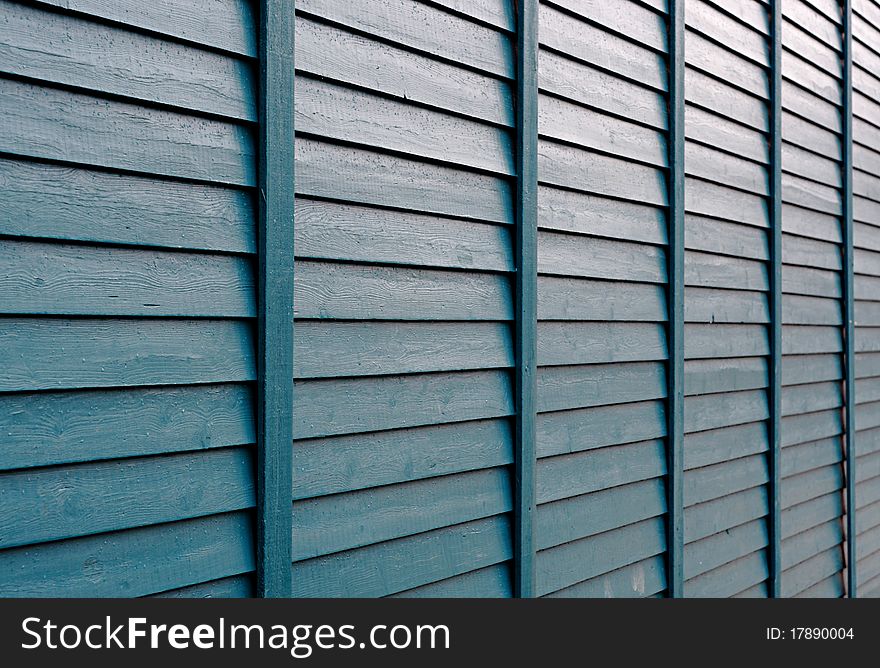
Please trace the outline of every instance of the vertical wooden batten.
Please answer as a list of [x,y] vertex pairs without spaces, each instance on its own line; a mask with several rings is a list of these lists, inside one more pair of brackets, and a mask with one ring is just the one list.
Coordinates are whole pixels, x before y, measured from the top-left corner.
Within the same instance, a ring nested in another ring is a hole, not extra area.
[[844,323],[845,359],[844,394],[846,485],[846,537],[847,595],[853,599],[857,594],[856,507],[855,494],[856,490],[855,413],[854,290],[853,200],[853,119],[852,101],[853,93],[852,70],[852,0],[843,0],[843,134],[842,138],[843,154],[843,214],[842,218],[844,246],[843,253],[844,285]]
[[669,52],[668,57],[669,79],[669,163],[670,167],[668,280],[669,304],[668,349],[669,353],[668,374],[668,547],[668,595],[673,598],[682,598],[684,585],[684,504],[683,500],[684,382],[684,294],[685,156],[685,108],[684,85],[685,11],[684,0],[671,0],[669,17]]
[[769,488],[769,595],[775,599],[781,596],[781,426],[782,404],[782,160],[782,134],[781,130],[782,114],[782,25],[781,0],[772,0],[770,7],[770,96],[769,100],[770,195],[769,209],[770,217],[770,315],[769,404],[769,451],[768,456]]
[[291,592],[292,535],[293,299],[294,155],[294,5],[293,0],[264,0],[260,6],[260,101],[258,258],[259,288],[257,409],[258,413],[257,473],[257,595],[261,597],[289,597]]
[[516,301],[515,346],[516,361],[515,372],[515,485],[514,528],[514,589],[516,597],[529,598],[535,595],[535,554],[534,531],[536,450],[537,299],[537,155],[538,83],[537,79],[538,29],[537,0],[519,0],[517,7],[516,152],[516,245],[517,259],[515,285]]

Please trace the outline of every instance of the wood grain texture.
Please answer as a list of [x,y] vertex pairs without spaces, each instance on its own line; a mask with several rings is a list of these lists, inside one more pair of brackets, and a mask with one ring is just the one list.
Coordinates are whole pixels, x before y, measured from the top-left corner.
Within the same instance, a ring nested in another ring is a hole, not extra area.
[[191,451],[255,443],[254,409],[250,390],[240,383],[154,389],[150,388],[105,391],[45,392],[37,394],[5,394],[0,397],[0,429],[4,435],[0,457],[0,469],[15,469],[186,451]]
[[254,186],[256,181],[255,146],[251,129],[244,126],[65,91],[41,87],[3,78],[0,82],[0,108],[6,119],[0,131],[0,150],[20,156],[235,185]]
[[[183,3],[178,0],[159,0],[149,3],[141,3],[134,0],[37,0],[40,4],[60,8],[179,39],[253,57],[257,57],[256,12],[252,4],[246,0],[199,0]],[[175,15],[175,22],[167,21],[169,15]]]
[[[246,121],[256,121],[256,103],[254,73],[249,61],[223,55],[72,16],[48,12],[43,9],[5,1],[0,7],[5,19],[3,35],[0,39],[0,72],[165,105]],[[178,19],[183,18],[179,5],[174,15]]]
[[7,313],[27,314],[222,317],[252,317],[256,316],[255,283],[252,265],[247,258],[223,255],[191,254],[115,248],[5,241],[0,259],[0,289],[7,295],[0,310]]
[[36,237],[104,243],[252,253],[256,250],[255,203],[247,190],[148,178],[27,161],[0,159],[0,180],[4,193],[4,205],[0,210],[0,233],[10,236]]
[[142,528],[12,549],[3,553],[4,568],[0,570],[0,588],[7,597],[136,597],[253,571],[254,567],[252,521],[247,513],[237,512]]
[[252,455],[247,449],[223,448],[195,454],[182,454],[50,468],[0,474],[0,484],[6,493],[0,521],[3,536],[0,547],[6,548],[226,512],[252,507],[255,503]]
[[2,391],[49,390],[76,388],[247,381],[255,378],[254,340],[250,325],[242,321],[190,320],[116,320],[110,319],[42,320],[34,318],[5,318],[0,321],[0,339],[6,362],[6,371],[0,384]]

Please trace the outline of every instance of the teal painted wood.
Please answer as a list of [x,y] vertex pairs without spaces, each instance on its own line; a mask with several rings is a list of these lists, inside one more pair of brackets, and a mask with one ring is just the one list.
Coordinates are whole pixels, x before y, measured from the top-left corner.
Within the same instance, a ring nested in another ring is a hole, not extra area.
[[532,598],[535,593],[535,550],[534,521],[536,498],[536,438],[538,335],[537,331],[538,265],[537,230],[538,160],[538,0],[526,0],[517,4],[516,157],[517,166],[516,203],[516,236],[517,262],[515,285],[517,311],[515,325],[515,416],[514,441],[515,445],[514,508],[514,595],[520,598]]
[[294,80],[294,3],[288,0],[264,0],[260,6],[260,92],[259,203],[258,236],[259,288],[257,410],[257,512],[256,533],[257,595],[261,597],[289,597],[291,593],[292,533],[291,524],[292,484],[293,398],[294,127],[293,112]]
[[843,250],[845,370],[844,386],[845,404],[844,410],[845,420],[844,445],[846,461],[846,551],[847,593],[850,598],[856,598],[858,591],[857,564],[856,483],[858,473],[856,469],[856,428],[855,419],[856,405],[855,386],[856,370],[855,345],[853,210],[853,69],[852,0],[843,0],[843,102],[842,106],[843,124],[843,210],[842,215],[844,246]]
[[770,153],[769,157],[770,185],[769,221],[770,225],[770,322],[770,346],[768,396],[770,414],[768,439],[770,448],[768,458],[770,482],[769,489],[770,506],[768,516],[769,577],[768,592],[771,598],[778,598],[781,593],[781,558],[782,546],[781,523],[781,458],[782,438],[781,434],[782,414],[782,226],[782,0],[770,0],[770,50],[771,54],[770,71]]
[[668,386],[667,471],[668,488],[666,549],[668,554],[667,588],[670,598],[684,597],[684,381],[685,335],[684,318],[685,290],[685,5],[685,0],[670,0],[668,21],[669,67],[669,154],[670,174],[669,183],[668,306],[669,310],[668,339],[669,358],[667,377]]

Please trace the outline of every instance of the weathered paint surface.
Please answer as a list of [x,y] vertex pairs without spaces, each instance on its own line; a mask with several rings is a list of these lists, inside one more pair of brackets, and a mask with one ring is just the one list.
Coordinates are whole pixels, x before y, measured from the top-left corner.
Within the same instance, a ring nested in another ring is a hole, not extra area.
[[880,594],[880,46],[878,0],[476,0],[296,1],[266,0],[0,2],[0,529],[0,596],[831,596]]

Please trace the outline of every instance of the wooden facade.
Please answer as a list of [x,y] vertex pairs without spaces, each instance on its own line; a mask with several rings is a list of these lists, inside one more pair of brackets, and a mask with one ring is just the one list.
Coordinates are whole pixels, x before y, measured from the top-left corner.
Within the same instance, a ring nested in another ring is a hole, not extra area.
[[876,0],[71,0],[0,1],[0,596],[533,597],[831,597],[880,595],[880,2]]

